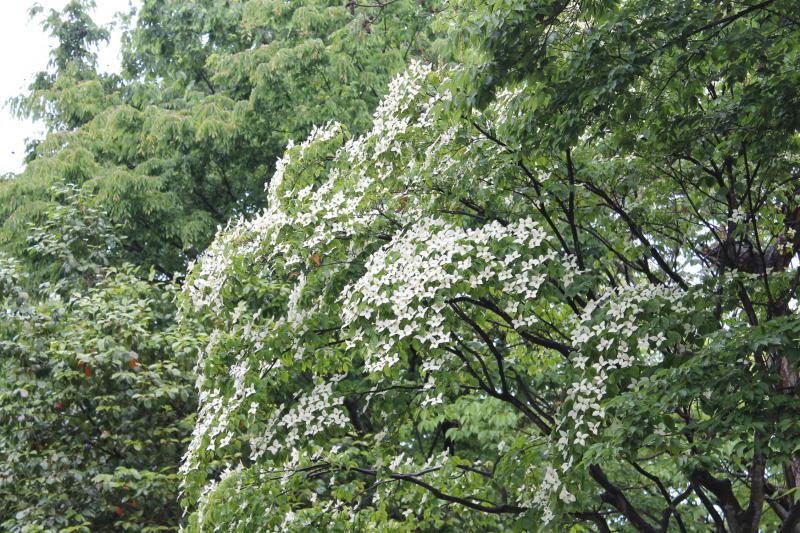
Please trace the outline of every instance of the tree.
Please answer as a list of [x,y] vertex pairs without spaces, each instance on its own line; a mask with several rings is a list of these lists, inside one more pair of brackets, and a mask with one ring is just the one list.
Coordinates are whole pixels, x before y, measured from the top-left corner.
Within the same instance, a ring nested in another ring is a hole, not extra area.
[[179,461],[192,425],[195,404],[192,363],[202,332],[194,329],[190,335],[176,327],[173,318],[174,285],[149,281],[130,264],[117,268],[108,266],[118,243],[104,215],[82,204],[73,191],[62,191],[62,205],[50,214],[47,224],[30,232],[30,252],[20,261],[2,253],[0,336],[0,448],[4,458],[0,471],[0,525],[6,531],[106,531],[110,530],[155,531],[176,528],[180,514],[177,501]]
[[459,63],[435,69],[417,62],[392,82],[368,132],[357,137],[335,122],[315,129],[305,142],[288,148],[270,183],[267,209],[227,227],[194,266],[183,292],[184,317],[195,315],[213,330],[198,362],[200,412],[183,468],[191,529],[353,530],[797,531],[799,526],[800,418],[797,389],[800,328],[796,304],[800,242],[798,75],[800,36],[790,1],[757,2],[471,2],[452,3],[441,15]]
[[265,186],[288,140],[306,136],[313,125],[333,117],[359,130],[366,127],[371,112],[392,75],[402,70],[406,56],[432,56],[429,24],[433,9],[411,0],[347,8],[337,1],[302,2],[143,1],[136,26],[127,31],[122,76],[96,73],[92,45],[108,35],[92,23],[87,13],[93,2],[73,0],[62,13],[51,12],[43,25],[61,44],[52,51],[50,69],[37,77],[28,94],[17,99],[17,113],[24,117],[45,118],[51,132],[35,146],[23,175],[0,186],[0,236],[17,255],[24,246],[29,222],[37,223],[52,205],[50,195],[53,185],[75,184],[93,195],[96,206],[122,227],[127,260],[146,267],[155,266],[164,277],[171,277],[206,247],[219,227],[234,217],[263,207]]
[[[59,42],[50,52],[49,70],[38,73],[29,88],[29,92],[11,100],[12,108],[19,117],[42,120],[50,129],[73,129],[85,123],[98,111],[96,105],[97,97],[108,90],[102,86],[104,79],[96,74],[96,54],[93,49],[103,42],[109,42],[109,30],[97,26],[88,13],[95,5],[93,0],[70,0],[61,12],[52,9],[42,21],[42,28]],[[29,11],[31,19],[42,13],[43,8],[35,3]]]
[[0,526],[5,530],[164,530],[179,526],[177,470],[190,429],[195,397],[190,387],[196,346],[205,341],[204,327],[191,321],[176,325],[171,278],[208,245],[218,224],[264,205],[264,185],[288,139],[306,135],[313,123],[332,116],[363,130],[391,75],[402,69],[406,57],[429,54],[431,6],[409,0],[344,7],[335,2],[144,1],[136,25],[127,32],[123,74],[98,74],[93,47],[109,35],[91,21],[92,0],[71,0],[62,12],[49,11],[42,25],[58,42],[48,67],[13,105],[19,116],[45,120],[48,136],[31,144],[24,173],[0,181],[0,452],[6,459],[0,468]]

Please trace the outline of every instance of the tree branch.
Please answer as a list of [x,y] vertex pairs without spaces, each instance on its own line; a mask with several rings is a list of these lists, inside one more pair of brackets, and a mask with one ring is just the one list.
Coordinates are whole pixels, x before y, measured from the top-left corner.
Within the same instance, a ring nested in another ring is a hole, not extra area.
[[638,530],[644,533],[656,533],[656,529],[644,520],[644,519],[625,496],[623,492],[610,481],[600,466],[596,464],[589,466],[589,472],[591,476],[605,491],[602,496],[603,501],[610,504],[626,517],[631,524]]

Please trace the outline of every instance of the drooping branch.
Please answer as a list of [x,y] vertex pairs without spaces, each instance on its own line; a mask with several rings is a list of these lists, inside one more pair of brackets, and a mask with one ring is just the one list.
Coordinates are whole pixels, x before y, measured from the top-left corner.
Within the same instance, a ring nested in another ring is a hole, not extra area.
[[[386,476],[391,479],[411,483],[421,487],[431,493],[434,497],[451,503],[455,503],[477,511],[493,514],[519,514],[529,510],[525,507],[509,504],[501,504],[487,505],[476,502],[476,498],[470,497],[459,497],[444,492],[430,484],[420,479],[421,476],[439,470],[439,467],[433,467],[420,472],[404,474],[400,473],[391,473]],[[350,470],[377,478],[378,470],[355,467]]]

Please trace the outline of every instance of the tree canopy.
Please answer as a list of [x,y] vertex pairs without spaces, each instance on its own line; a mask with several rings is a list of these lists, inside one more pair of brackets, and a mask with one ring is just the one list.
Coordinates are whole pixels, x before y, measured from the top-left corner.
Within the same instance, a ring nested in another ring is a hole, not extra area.
[[794,1],[561,0],[337,1],[145,0],[126,36],[122,74],[97,74],[90,47],[107,35],[85,15],[92,2],[75,0],[44,23],[60,41],[50,67],[16,103],[20,114],[45,118],[49,135],[32,146],[26,171],[0,184],[0,366],[0,450],[12,459],[0,468],[0,525],[10,530],[441,531],[799,532],[800,528],[800,322],[797,306],[800,266],[800,34]]
[[196,505],[188,529],[295,530],[481,530],[796,531],[800,513],[795,493],[800,475],[797,390],[799,325],[796,308],[798,235],[798,30],[790,2],[641,2],[455,2],[439,16],[457,62],[434,67],[416,61],[393,83],[362,136],[335,122],[317,128],[304,143],[288,147],[270,183],[267,209],[227,226],[195,265],[184,289],[183,306],[214,328],[199,360],[201,409],[183,469],[188,497]]
[[27,228],[52,206],[51,186],[70,182],[91,193],[96,205],[122,227],[129,259],[138,264],[151,265],[170,278],[208,245],[218,226],[236,215],[253,211],[264,205],[264,188],[287,141],[307,135],[312,126],[334,118],[362,130],[391,76],[401,70],[406,58],[418,56],[433,57],[429,24],[433,9],[410,0],[349,9],[332,1],[294,2],[201,0],[197,1],[142,1],[135,26],[126,33],[122,75],[96,73],[92,46],[108,34],[95,27],[86,13],[94,3],[88,0],[71,0],[63,14],[52,12],[43,25],[62,43],[52,51],[50,69],[39,75],[27,94],[17,99],[15,108],[21,116],[45,119],[52,132],[29,153],[30,162],[21,176],[0,187],[0,236],[18,251],[24,247]]
[[[0,470],[0,527],[7,531],[108,530],[115,528],[155,531],[176,525],[180,511],[176,499],[179,461],[192,425],[195,402],[192,368],[197,346],[202,340],[199,329],[186,336],[174,322],[174,284],[155,282],[132,265],[111,266],[118,242],[104,214],[84,205],[73,189],[62,191],[64,205],[54,209],[41,227],[31,228],[27,253],[21,260],[0,253],[3,280],[0,293],[3,314],[0,323],[0,448],[4,457]],[[29,272],[48,273],[51,281],[32,285]]]
[[196,396],[193,388],[196,351],[207,335],[199,322],[176,322],[176,283],[188,263],[208,245],[220,223],[263,206],[264,187],[288,139],[306,135],[313,124],[333,116],[362,130],[391,76],[403,68],[405,58],[430,54],[432,8],[409,1],[345,8],[334,2],[143,1],[134,24],[125,14],[123,73],[106,75],[97,71],[95,48],[110,35],[91,20],[91,0],[70,0],[63,11],[31,9],[56,42],[48,67],[11,106],[19,116],[44,121],[47,137],[30,142],[25,172],[0,182],[0,261],[3,267],[0,320],[0,456],[0,529],[14,531],[176,530],[182,517],[178,499],[178,467],[193,425]]

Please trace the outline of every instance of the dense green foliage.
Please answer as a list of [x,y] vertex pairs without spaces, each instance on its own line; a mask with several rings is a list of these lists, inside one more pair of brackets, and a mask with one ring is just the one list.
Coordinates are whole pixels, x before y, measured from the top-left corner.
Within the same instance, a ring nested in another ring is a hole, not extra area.
[[89,289],[66,299],[29,293],[12,307],[7,292],[3,301],[9,314],[2,324],[2,377],[0,381],[0,448],[5,452],[0,473],[0,525],[5,530],[50,530],[68,527],[96,531],[117,528],[154,531],[176,523],[180,512],[175,496],[178,486],[176,466],[182,454],[185,436],[191,428],[193,405],[191,362],[195,347],[169,325],[171,290],[138,278],[135,271],[110,269]]
[[91,1],[72,0],[63,13],[50,13],[44,25],[59,41],[50,66],[14,104],[19,115],[45,119],[49,135],[31,147],[26,171],[0,183],[0,456],[0,528],[25,530],[354,531],[639,531],[800,532],[800,319],[796,305],[800,271],[800,32],[794,1],[562,0],[418,1],[145,0],[125,37],[122,75],[97,74],[92,49],[108,35],[87,16]]
[[44,13],[43,28],[57,40],[47,71],[38,74],[26,93],[11,102],[18,116],[44,121],[48,136],[30,143],[25,172],[0,182],[0,254],[3,270],[0,324],[0,529],[15,531],[62,530],[173,530],[179,525],[178,468],[192,425],[195,403],[193,367],[205,330],[191,321],[176,325],[173,277],[210,242],[218,225],[264,205],[264,190],[280,154],[291,139],[305,136],[314,124],[333,117],[363,129],[391,76],[403,69],[405,58],[429,53],[431,7],[411,1],[344,8],[336,2],[143,1],[125,36],[122,74],[98,74],[94,49],[110,35],[91,21],[92,0],[71,0],[62,12]]
[[362,130],[391,76],[401,70],[406,56],[428,54],[430,11],[413,0],[396,1],[383,7],[360,7],[349,11],[338,2],[226,1],[143,1],[135,27],[126,36],[123,76],[97,74],[87,48],[107,36],[82,15],[91,3],[86,0],[73,0],[67,8],[62,23],[55,13],[48,18],[46,27],[58,38],[78,40],[53,50],[50,72],[39,75],[29,94],[18,99],[15,107],[21,116],[43,117],[53,131],[30,154],[31,161],[21,177],[0,188],[1,237],[22,249],[29,223],[51,207],[51,185],[68,182],[92,193],[95,204],[123,228],[128,259],[138,264],[153,265],[168,277],[179,271],[210,242],[218,226],[234,216],[264,206],[263,191],[288,140],[305,137],[313,125],[335,118]]
[[[177,523],[179,510],[175,497],[178,488],[177,467],[194,416],[193,366],[199,330],[184,336],[174,324],[174,286],[149,281],[131,266],[110,267],[119,244],[104,215],[85,205],[75,191],[66,189],[59,195],[63,205],[53,210],[41,227],[31,229],[28,250],[20,261],[2,254],[2,320],[0,324],[0,447],[4,457],[0,471],[0,526],[5,530],[108,530],[119,527],[152,532]],[[32,286],[26,272],[46,273],[54,281]]]
[[185,288],[184,307],[214,329],[200,358],[200,411],[184,469],[187,495],[196,507],[188,529],[448,531],[452,530],[797,531],[800,511],[796,490],[800,481],[798,378],[800,327],[796,303],[800,234],[799,161],[800,33],[791,2],[537,2],[451,2],[439,17],[459,62],[433,69],[417,62],[395,81],[364,136],[333,122],[313,132],[306,142],[288,149],[272,180],[266,210],[226,228],[196,264]]

